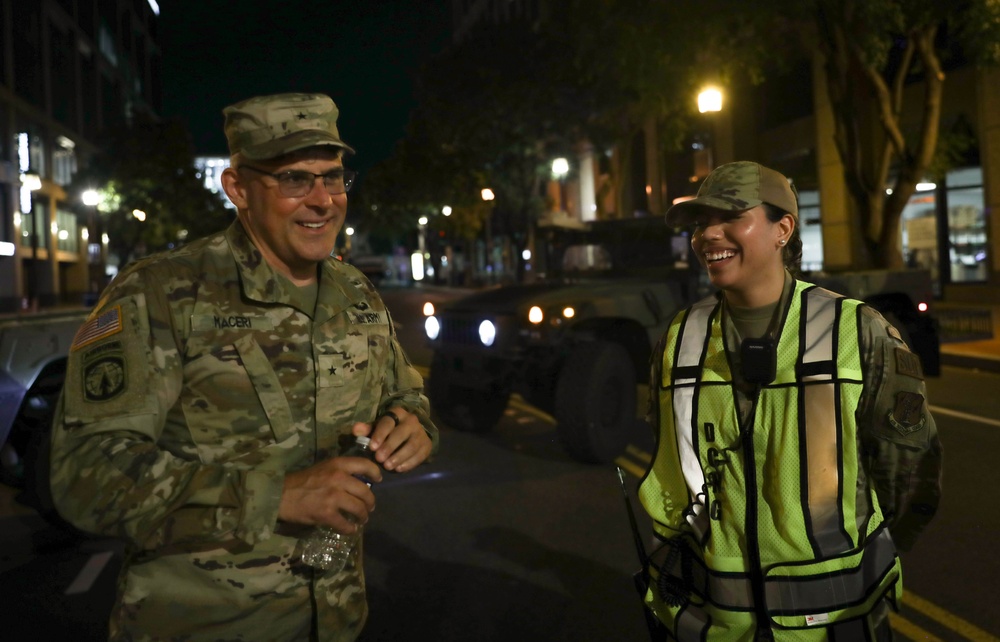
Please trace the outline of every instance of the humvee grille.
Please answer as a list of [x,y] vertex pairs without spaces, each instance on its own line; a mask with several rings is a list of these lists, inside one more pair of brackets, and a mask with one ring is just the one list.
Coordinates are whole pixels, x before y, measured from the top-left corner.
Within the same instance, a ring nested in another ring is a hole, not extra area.
[[446,318],[442,319],[441,338],[442,342],[453,344],[481,346],[478,329],[481,320],[466,318]]

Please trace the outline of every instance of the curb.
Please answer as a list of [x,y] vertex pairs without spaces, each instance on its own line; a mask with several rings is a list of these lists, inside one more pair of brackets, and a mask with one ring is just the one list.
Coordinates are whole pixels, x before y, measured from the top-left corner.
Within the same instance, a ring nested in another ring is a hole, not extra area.
[[977,369],[989,372],[1000,373],[1000,359],[986,357],[965,355],[954,353],[949,353],[942,351],[940,357],[942,365]]

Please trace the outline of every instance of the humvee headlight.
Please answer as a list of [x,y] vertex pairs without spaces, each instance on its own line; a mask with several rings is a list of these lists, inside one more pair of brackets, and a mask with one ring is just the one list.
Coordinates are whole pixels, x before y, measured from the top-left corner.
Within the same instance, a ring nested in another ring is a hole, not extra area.
[[485,320],[479,325],[479,337],[484,346],[490,347],[494,343],[496,336],[496,330],[495,326],[491,321]]
[[436,340],[440,333],[440,323],[435,316],[429,316],[425,319],[424,328],[427,336],[431,341]]
[[575,310],[572,306],[568,306],[564,308],[562,313],[565,318],[569,319],[575,317]]
[[423,310],[423,315],[429,317],[435,315],[435,309],[433,303],[428,301],[424,303]]
[[528,320],[533,324],[538,324],[542,322],[544,318],[544,314],[542,310],[539,306],[532,306],[529,311],[528,316]]

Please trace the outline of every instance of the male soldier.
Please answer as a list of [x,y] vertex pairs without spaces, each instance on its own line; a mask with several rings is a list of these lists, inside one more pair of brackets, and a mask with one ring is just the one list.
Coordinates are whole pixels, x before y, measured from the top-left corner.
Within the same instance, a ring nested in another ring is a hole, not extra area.
[[330,257],[343,220],[354,172],[344,168],[342,155],[353,150],[338,136],[336,104],[325,95],[285,94],[252,98],[223,110],[232,166],[223,173],[223,188],[238,210],[237,220],[224,232],[134,264],[115,279],[73,341],[64,393],[55,419],[51,472],[54,498],[61,515],[83,530],[122,537],[129,545],[110,624],[111,639],[354,640],[367,616],[360,551],[356,550],[343,572],[323,572],[300,563],[300,542],[316,525],[351,534],[367,521],[375,500],[370,488],[356,476],[381,480],[380,466],[360,458],[338,456],[359,434],[370,434],[377,461],[388,471],[408,472],[428,458],[438,441],[420,378],[401,350],[383,301],[359,271]]

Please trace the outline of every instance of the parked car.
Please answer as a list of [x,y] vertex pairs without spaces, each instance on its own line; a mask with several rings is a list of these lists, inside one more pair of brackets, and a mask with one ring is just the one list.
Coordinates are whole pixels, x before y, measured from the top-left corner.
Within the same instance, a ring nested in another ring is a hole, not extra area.
[[390,263],[384,256],[378,255],[362,255],[350,257],[348,262],[360,269],[371,282],[377,286],[385,279],[391,279],[393,275]]

